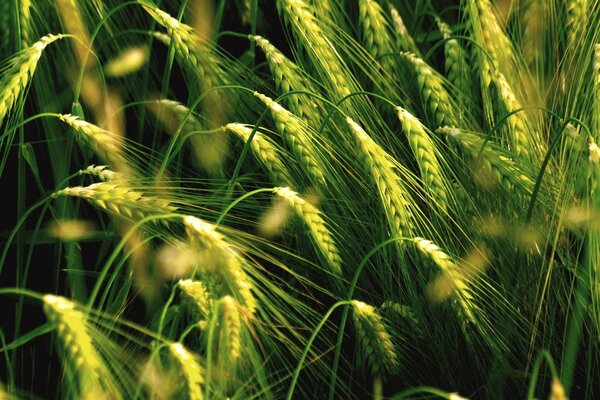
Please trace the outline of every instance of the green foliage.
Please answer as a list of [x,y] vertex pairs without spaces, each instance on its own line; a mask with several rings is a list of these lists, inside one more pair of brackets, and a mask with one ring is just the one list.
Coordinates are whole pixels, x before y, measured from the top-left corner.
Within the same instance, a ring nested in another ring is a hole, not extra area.
[[461,398],[598,398],[600,394],[600,96],[600,1],[521,1],[291,0],[191,0],[179,2],[144,0],[10,0],[0,2],[0,182],[6,195],[0,225],[0,398],[191,398],[195,399],[314,398]]

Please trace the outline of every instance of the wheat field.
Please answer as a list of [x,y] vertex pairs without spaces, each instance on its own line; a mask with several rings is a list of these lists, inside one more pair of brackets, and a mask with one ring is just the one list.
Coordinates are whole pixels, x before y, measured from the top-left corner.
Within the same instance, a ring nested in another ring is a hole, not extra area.
[[593,0],[271,0],[105,0],[1,0],[0,5],[0,183],[4,193],[0,232],[0,399],[426,399],[592,399],[600,397],[600,147],[600,2]]

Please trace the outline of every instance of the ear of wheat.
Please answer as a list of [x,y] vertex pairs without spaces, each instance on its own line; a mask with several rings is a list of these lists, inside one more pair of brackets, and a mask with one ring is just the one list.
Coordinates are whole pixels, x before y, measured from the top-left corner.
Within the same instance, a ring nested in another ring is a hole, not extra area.
[[[278,88],[281,92],[286,93],[296,90],[300,90],[315,93],[319,92],[313,83],[309,80],[304,71],[282,53],[266,39],[257,35],[250,35],[249,38],[255,42],[261,49],[267,58],[271,72]],[[305,95],[292,95],[285,98],[290,109],[294,114],[303,119],[312,127],[319,127],[321,119],[318,112],[315,99]]]
[[193,216],[186,216],[184,219],[184,224],[192,244],[201,249],[206,249],[214,254],[209,255],[215,265],[205,267],[211,268],[205,272],[215,272],[220,276],[230,292],[230,294],[238,298],[251,314],[255,311],[257,304],[256,300],[252,292],[253,287],[244,269],[246,262],[234,247],[227,242],[224,236],[217,231],[214,225]]
[[59,118],[73,129],[85,143],[89,144],[100,157],[114,166],[115,169],[125,171],[128,169],[128,163],[123,153],[124,147],[123,139],[119,135],[101,128],[95,125],[70,114],[60,114]]
[[455,108],[452,104],[450,95],[444,86],[441,76],[430,66],[422,59],[411,53],[401,53],[402,57],[409,62],[417,78],[417,83],[426,112],[431,116],[432,123],[437,127],[446,125],[457,126],[460,122],[455,114]]
[[396,107],[396,112],[417,161],[422,178],[426,189],[435,201],[434,206],[446,212],[448,207],[447,181],[444,177],[442,169],[438,160],[438,151],[433,141],[429,136],[424,126],[412,114],[400,107]]
[[352,300],[353,316],[354,324],[358,340],[359,353],[365,360],[369,366],[373,376],[377,376],[388,373],[393,373],[397,371],[399,367],[399,359],[394,344],[381,316],[376,311],[374,307],[358,300]]
[[290,24],[300,40],[310,55],[313,61],[321,65],[320,71],[324,72],[324,82],[328,82],[328,89],[334,98],[340,98],[346,96],[354,91],[352,80],[347,77],[347,68],[327,34],[323,30],[311,10],[309,4],[302,0],[277,0],[277,7],[285,17],[286,21]]
[[342,277],[342,260],[338,251],[337,246],[319,210],[309,202],[300,197],[297,193],[287,187],[279,187],[274,189],[276,194],[290,205],[298,216],[303,219],[310,232],[316,246],[327,261],[328,265],[334,274]]
[[69,187],[58,191],[53,194],[53,197],[64,196],[70,196],[83,198],[95,205],[109,212],[132,220],[136,220],[144,218],[150,215],[162,214],[166,214],[176,211],[177,207],[173,206],[169,200],[163,199],[158,197],[146,196],[141,192],[135,190],[125,185],[121,182],[117,183],[113,182],[100,182],[85,186]]
[[[80,381],[80,391],[82,395],[98,394],[109,388],[106,379],[110,374],[95,346],[87,327],[85,314],[76,308],[74,303],[64,297],[47,294],[43,297],[45,313],[50,321],[54,324],[61,339],[70,356]],[[118,392],[113,394],[118,396]]]
[[447,134],[453,140],[454,140],[474,158],[478,156],[480,150],[483,148],[480,157],[481,165],[488,170],[500,185],[506,190],[510,192],[514,188],[526,195],[530,195],[533,190],[534,182],[528,175],[517,166],[517,164],[498,148],[494,147],[489,143],[483,147],[483,139],[472,133],[462,131],[455,128],[451,128],[444,127],[437,131]]
[[346,121],[354,137],[354,140],[360,150],[359,157],[362,164],[372,183],[377,187],[382,205],[385,212],[392,236],[405,237],[412,236],[413,224],[409,205],[408,194],[395,172],[393,164],[391,160],[391,156],[372,139],[364,130],[361,126],[348,117]]
[[[292,186],[293,180],[290,175],[287,168],[283,163],[281,151],[278,150],[268,137],[263,135],[257,131],[254,135],[250,145],[251,150],[260,163],[264,166],[267,171],[269,176],[274,184],[285,186]],[[245,142],[248,141],[253,130],[252,127],[237,123],[231,123],[222,127],[226,130],[231,132]]]
[[389,3],[390,14],[397,37],[397,41],[399,48],[403,51],[410,52],[415,54],[420,57],[420,52],[418,48],[415,43],[413,38],[408,31],[404,22],[400,14],[396,8],[392,3]]
[[196,281],[188,279],[180,280],[178,284],[182,294],[186,299],[192,310],[192,314],[200,321],[206,321],[209,317],[212,311],[213,295],[204,281]]
[[444,45],[445,65],[444,63],[447,80],[451,83],[465,95],[470,98],[474,92],[468,61],[468,55],[466,51],[456,39],[452,38],[453,34],[452,30],[448,24],[444,22],[439,18],[436,18],[436,22],[444,40],[446,40]]
[[43,37],[35,43],[12,58],[10,62],[10,67],[4,72],[0,82],[0,126],[5,117],[15,104],[29,83],[31,78],[35,71],[39,60],[43,52],[47,46],[57,40],[61,39],[63,36],[59,34],[57,35],[50,34]]
[[[388,57],[394,51],[394,44],[390,34],[390,29],[384,15],[380,5],[374,0],[359,0],[359,17],[363,32],[363,40],[366,48],[374,59],[381,63],[388,72],[393,72],[395,68],[392,57]],[[382,55],[387,55],[382,59]]]
[[289,144],[293,152],[301,163],[313,182],[320,188],[326,187],[326,182],[324,172],[324,165],[314,156],[319,153],[313,144],[314,136],[308,126],[300,119],[288,111],[284,109],[281,105],[265,95],[255,92],[254,95],[262,101],[270,109],[278,129]]
[[204,377],[204,372],[196,356],[185,348],[181,343],[173,343],[169,345],[169,350],[171,354],[175,359],[179,365],[180,370],[185,380],[185,384],[187,389],[187,397],[191,400],[200,400],[204,399],[203,391]]

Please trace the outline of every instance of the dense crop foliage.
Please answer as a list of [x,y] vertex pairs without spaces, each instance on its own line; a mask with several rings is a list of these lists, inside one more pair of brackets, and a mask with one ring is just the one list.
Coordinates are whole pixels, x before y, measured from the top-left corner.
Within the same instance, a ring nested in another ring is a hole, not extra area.
[[0,233],[0,398],[170,399],[345,398],[597,398],[600,394],[600,19],[600,3],[592,0],[464,0],[455,2],[391,0],[190,0],[186,1],[4,0],[0,2],[0,182],[4,191]]

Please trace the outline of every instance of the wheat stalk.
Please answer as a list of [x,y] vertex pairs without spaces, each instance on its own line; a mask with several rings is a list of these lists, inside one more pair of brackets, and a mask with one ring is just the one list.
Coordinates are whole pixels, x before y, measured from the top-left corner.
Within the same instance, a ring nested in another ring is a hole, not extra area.
[[95,205],[113,214],[133,220],[139,220],[151,215],[162,214],[166,214],[176,211],[177,207],[173,206],[169,200],[163,199],[158,197],[146,196],[141,192],[135,190],[127,186],[121,181],[118,183],[112,181],[95,183],[88,186],[67,187],[54,193],[52,197],[65,196],[69,196],[83,198]]
[[43,37],[26,49],[19,53],[11,60],[9,68],[4,72],[0,82],[0,125],[27,86],[36,69],[39,60],[45,48],[54,41],[61,39],[64,36],[60,34],[56,35],[50,34]]
[[283,199],[292,207],[294,211],[304,222],[308,228],[316,246],[325,258],[333,273],[342,277],[342,270],[341,266],[342,262],[336,243],[323,218],[320,211],[314,205],[302,198],[295,192],[288,187],[278,187],[273,190],[279,197]]
[[[292,186],[292,179],[286,167],[283,162],[279,151],[276,146],[267,136],[263,135],[257,131],[254,135],[250,144],[250,148],[259,162],[263,165],[273,183],[284,186]],[[252,127],[237,123],[231,123],[224,126],[223,129],[231,132],[241,139],[243,142],[247,142],[253,130]]]
[[191,216],[184,217],[184,224],[192,245],[200,249],[205,249],[213,254],[210,255],[216,265],[204,265],[206,272],[215,272],[220,276],[232,295],[242,301],[250,314],[254,313],[257,305],[252,290],[252,285],[243,269],[246,264],[246,262],[234,247],[227,242],[224,236],[217,231],[215,226],[198,218]]
[[169,345],[169,351],[177,361],[180,367],[180,369],[185,379],[187,390],[187,397],[191,400],[200,400],[204,399],[202,388],[204,381],[204,371],[194,354],[190,352],[180,343],[173,343]]
[[433,123],[439,126],[447,125],[454,126],[459,124],[460,122],[456,116],[455,109],[451,101],[451,97],[444,86],[443,80],[437,71],[436,71],[423,60],[412,53],[402,52],[402,57],[409,62],[417,78],[417,83],[421,97],[427,111],[431,117]]
[[447,212],[448,203],[447,184],[437,157],[438,153],[436,146],[424,127],[419,120],[406,110],[397,106],[396,111],[417,162],[426,189],[435,200],[435,207]]
[[498,183],[502,185],[507,192],[511,192],[515,188],[526,195],[530,195],[533,191],[534,181],[521,170],[504,152],[488,143],[483,147],[483,139],[476,135],[453,128],[443,127],[438,130],[457,142],[475,159],[479,154],[480,150],[483,148],[479,157],[482,167],[491,173]]
[[358,156],[366,172],[370,177],[372,184],[376,186],[379,193],[381,202],[386,215],[392,236],[403,237],[412,236],[413,226],[407,191],[399,179],[394,170],[394,165],[391,156],[382,148],[370,138],[360,125],[355,122],[348,116],[346,120],[354,136],[354,139],[360,151]]
[[290,112],[284,109],[281,105],[270,98],[255,91],[254,95],[262,101],[270,110],[278,129],[291,148],[294,154],[316,185],[321,188],[326,187],[326,183],[325,176],[323,172],[323,164],[319,162],[315,156],[318,152],[313,144],[314,136],[312,132],[305,122]]
[[359,351],[361,357],[365,359],[371,370],[372,376],[378,376],[385,373],[395,373],[399,367],[399,360],[393,342],[382,317],[376,311],[374,307],[358,300],[352,300],[353,316],[354,323],[358,339]]
[[43,296],[44,310],[49,320],[53,323],[69,354],[76,370],[80,377],[82,394],[97,392],[101,389],[100,383],[106,383],[105,380],[109,373],[101,357],[93,343],[93,340],[86,325],[86,316],[82,311],[78,310],[73,302],[61,296],[47,294]]

